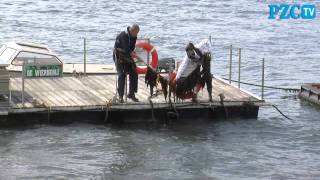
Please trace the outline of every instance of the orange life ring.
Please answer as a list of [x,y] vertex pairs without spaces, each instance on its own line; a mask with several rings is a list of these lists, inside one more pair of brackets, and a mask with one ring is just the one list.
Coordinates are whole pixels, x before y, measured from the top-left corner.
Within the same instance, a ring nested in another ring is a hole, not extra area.
[[[151,62],[150,60],[149,64],[153,69],[156,69],[158,65],[158,54],[156,50],[153,45],[147,42],[143,41],[137,41],[135,47],[137,48],[141,48],[145,50],[149,53],[151,53],[151,58],[152,56]],[[146,74],[147,70],[147,69],[146,65],[145,67],[137,66],[137,70],[136,68],[138,74]]]

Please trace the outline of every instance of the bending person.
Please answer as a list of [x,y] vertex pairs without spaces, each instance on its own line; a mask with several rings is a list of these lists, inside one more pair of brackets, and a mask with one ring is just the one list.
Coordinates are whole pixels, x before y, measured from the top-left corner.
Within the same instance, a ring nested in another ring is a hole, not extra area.
[[197,95],[198,94],[194,93],[194,89],[198,83],[200,83],[201,76],[200,69],[201,66],[203,61],[203,56],[202,52],[191,43],[190,43],[185,47],[186,55],[178,69],[176,79],[176,96],[179,98],[183,99],[183,97],[187,96],[191,97],[193,102],[197,102]]

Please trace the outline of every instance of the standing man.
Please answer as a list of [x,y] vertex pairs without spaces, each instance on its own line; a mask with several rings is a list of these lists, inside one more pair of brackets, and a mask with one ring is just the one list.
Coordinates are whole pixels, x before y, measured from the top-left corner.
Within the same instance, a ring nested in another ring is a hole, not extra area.
[[137,36],[140,30],[139,25],[135,24],[134,23],[131,27],[127,27],[127,30],[120,33],[116,38],[113,54],[113,59],[115,63],[117,72],[118,74],[118,86],[119,102],[121,103],[125,102],[123,100],[125,82],[125,78],[128,73],[129,75],[129,93],[127,97],[131,99],[135,102],[136,102],[140,101],[135,97],[135,93],[137,93],[138,85],[138,75],[136,69],[136,65],[133,59],[135,46],[137,38]]

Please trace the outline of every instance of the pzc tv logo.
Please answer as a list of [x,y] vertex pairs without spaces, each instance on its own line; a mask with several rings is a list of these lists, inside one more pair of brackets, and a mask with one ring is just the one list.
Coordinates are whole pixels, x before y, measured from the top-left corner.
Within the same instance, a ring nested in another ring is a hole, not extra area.
[[303,5],[295,4],[291,5],[287,4],[282,4],[278,5],[272,4],[273,5],[269,5],[270,14],[269,15],[269,19],[276,19],[278,16],[280,20],[281,19],[291,19],[289,18],[296,19],[315,19],[316,17],[316,6],[314,5],[306,5],[308,4]]

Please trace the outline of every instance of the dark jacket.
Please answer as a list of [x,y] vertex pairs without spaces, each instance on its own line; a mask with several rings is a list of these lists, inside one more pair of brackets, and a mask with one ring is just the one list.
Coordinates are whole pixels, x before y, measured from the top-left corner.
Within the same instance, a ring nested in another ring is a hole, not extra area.
[[116,38],[116,39],[114,47],[115,49],[119,49],[123,50],[126,56],[129,57],[130,57],[131,52],[133,52],[134,51],[137,38],[138,37],[134,37],[130,36],[129,29],[129,27],[127,27],[127,31],[124,31],[119,34]]

